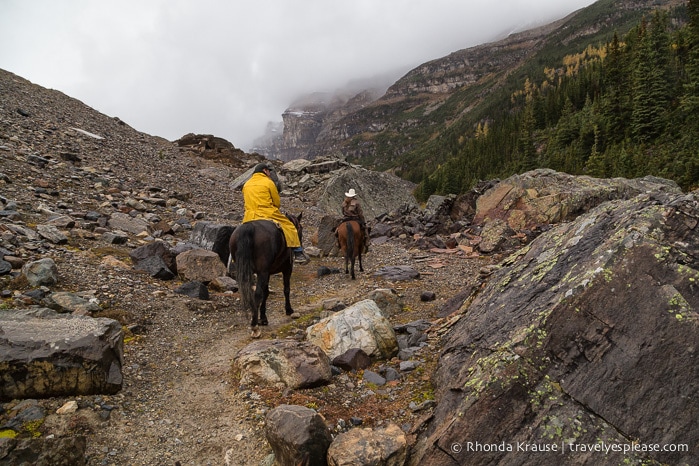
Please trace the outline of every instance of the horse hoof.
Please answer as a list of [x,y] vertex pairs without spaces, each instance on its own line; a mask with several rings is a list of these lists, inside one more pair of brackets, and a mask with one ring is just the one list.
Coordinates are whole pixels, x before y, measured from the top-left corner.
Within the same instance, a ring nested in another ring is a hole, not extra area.
[[296,312],[291,312],[293,313],[287,314],[289,318],[293,319],[297,319],[300,318],[300,314]]
[[257,339],[255,338],[259,338],[261,335],[261,331],[259,328],[255,327],[251,328],[251,337]]
[[269,324],[267,320],[265,319],[266,320],[261,320],[259,324],[261,326],[268,326]]

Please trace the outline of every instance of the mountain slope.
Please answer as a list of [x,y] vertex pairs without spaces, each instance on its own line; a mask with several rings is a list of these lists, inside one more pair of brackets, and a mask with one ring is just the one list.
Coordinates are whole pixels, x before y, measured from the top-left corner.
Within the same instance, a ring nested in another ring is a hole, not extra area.
[[[544,69],[560,67],[564,56],[582,51],[590,44],[608,43],[615,33],[624,34],[639,23],[643,17],[658,8],[669,9],[684,4],[677,0],[653,1],[622,1],[600,0],[594,4],[547,26],[512,35],[503,40],[458,51],[415,68],[393,84],[381,98],[355,107],[335,107],[332,112],[305,111],[296,106],[293,113],[285,114],[284,142],[268,155],[286,160],[299,157],[311,158],[331,153],[339,153],[367,167],[391,171],[411,181],[419,183],[454,152],[455,145],[473,133],[479,122],[488,121],[507,111],[511,95],[522,88],[527,78],[543,77]],[[314,128],[312,132],[307,131],[310,125]]]

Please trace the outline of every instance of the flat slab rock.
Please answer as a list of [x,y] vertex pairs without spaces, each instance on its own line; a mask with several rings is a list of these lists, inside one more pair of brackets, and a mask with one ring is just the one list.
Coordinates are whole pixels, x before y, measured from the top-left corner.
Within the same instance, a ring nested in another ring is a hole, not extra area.
[[119,323],[111,319],[61,314],[49,309],[41,308],[29,310],[11,310],[0,312],[0,400],[95,394],[113,394],[121,389],[123,379],[121,370],[123,362],[123,332]]

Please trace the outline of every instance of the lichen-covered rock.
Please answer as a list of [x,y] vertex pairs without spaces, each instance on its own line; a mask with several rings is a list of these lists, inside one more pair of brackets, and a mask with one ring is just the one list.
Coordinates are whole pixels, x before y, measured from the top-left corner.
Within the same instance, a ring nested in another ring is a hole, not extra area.
[[485,224],[497,219],[505,221],[514,231],[531,230],[542,225],[554,224],[570,220],[602,203],[610,200],[629,199],[641,193],[666,191],[672,193],[681,193],[680,189],[675,182],[650,176],[638,179],[628,179],[622,178],[602,179],[583,176],[575,176],[546,169],[538,169],[505,179],[490,189],[477,199],[473,224]]
[[[471,464],[532,465],[571,462],[578,464],[616,464],[643,459],[666,464],[698,464],[699,425],[696,421],[699,411],[699,359],[695,356],[699,345],[699,227],[699,191],[687,195],[658,192],[602,204],[571,222],[554,227],[507,260],[448,333],[434,379],[438,403],[433,419],[412,458],[412,464],[431,465]],[[609,451],[605,454],[579,446],[610,445],[629,446],[633,444],[689,445],[672,451]],[[557,445],[558,451],[522,452],[518,442],[527,445]],[[513,448],[468,450],[465,441],[475,445],[502,445]]]
[[514,232],[504,220],[496,219],[486,223],[481,232],[481,240],[477,248],[484,253],[491,253],[501,249],[499,248],[508,249],[505,245],[509,242],[513,246],[517,245],[520,242],[515,239],[513,240]]
[[118,392],[122,386],[123,342],[123,332],[119,323],[111,319],[61,314],[49,309],[43,308],[31,310],[8,310],[0,312],[0,400],[4,400],[72,395],[111,394]]

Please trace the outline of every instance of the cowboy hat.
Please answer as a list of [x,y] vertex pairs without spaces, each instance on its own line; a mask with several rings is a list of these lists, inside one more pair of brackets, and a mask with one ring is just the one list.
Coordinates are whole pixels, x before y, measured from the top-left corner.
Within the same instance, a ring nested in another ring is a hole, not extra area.
[[355,189],[354,188],[350,188],[348,192],[345,193],[345,196],[348,197],[355,197],[356,195]]

